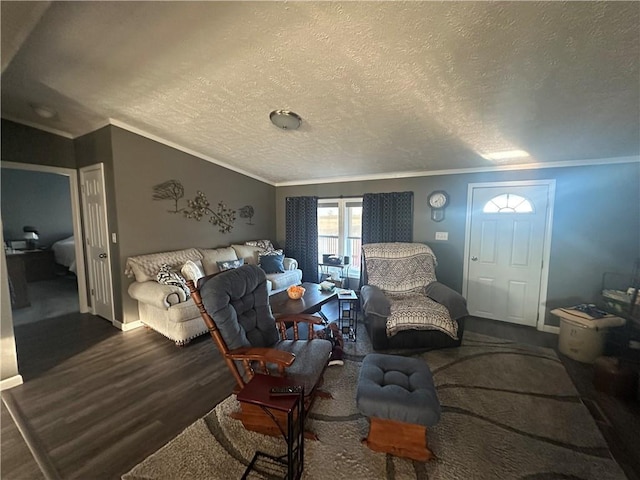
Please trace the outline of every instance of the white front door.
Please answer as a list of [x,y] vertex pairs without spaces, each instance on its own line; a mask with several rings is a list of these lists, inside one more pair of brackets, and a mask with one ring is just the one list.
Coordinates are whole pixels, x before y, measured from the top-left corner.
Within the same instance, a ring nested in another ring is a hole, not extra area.
[[89,279],[91,307],[93,313],[111,321],[114,321],[111,268],[109,254],[109,233],[106,208],[106,201],[103,164],[98,164],[80,169],[82,200],[87,262]]
[[551,184],[546,181],[537,184],[533,182],[516,182],[492,186],[470,185],[468,222],[465,267],[465,294],[470,315],[536,327],[539,317],[542,276],[546,237],[549,215]]

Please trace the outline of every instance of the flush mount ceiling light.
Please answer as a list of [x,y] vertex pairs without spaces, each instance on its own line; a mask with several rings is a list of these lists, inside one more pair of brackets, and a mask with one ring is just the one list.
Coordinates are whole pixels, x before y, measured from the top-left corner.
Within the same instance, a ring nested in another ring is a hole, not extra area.
[[480,155],[488,160],[497,161],[516,159],[529,157],[530,155],[529,153],[523,150],[511,150],[509,151],[500,151],[483,154]]
[[272,123],[281,129],[294,130],[299,128],[302,122],[302,118],[297,114],[291,111],[285,110],[275,110],[270,113],[269,117]]
[[35,104],[31,104],[30,106],[35,113],[42,118],[49,119],[55,117],[58,113],[53,109],[49,107],[43,105]]

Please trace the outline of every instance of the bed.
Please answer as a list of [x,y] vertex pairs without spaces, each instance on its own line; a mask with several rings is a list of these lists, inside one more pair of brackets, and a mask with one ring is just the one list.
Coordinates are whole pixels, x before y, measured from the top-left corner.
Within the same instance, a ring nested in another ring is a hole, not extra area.
[[54,253],[55,262],[68,268],[69,271],[76,273],[75,248],[74,235],[54,243],[51,248]]

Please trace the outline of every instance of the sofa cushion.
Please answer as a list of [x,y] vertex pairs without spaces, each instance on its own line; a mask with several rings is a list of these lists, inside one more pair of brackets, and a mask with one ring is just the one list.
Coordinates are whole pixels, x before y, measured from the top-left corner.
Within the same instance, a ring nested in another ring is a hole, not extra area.
[[284,273],[285,271],[283,264],[284,254],[274,255],[259,255],[259,266],[267,273]]
[[220,272],[217,262],[236,260],[239,258],[234,249],[230,247],[223,247],[225,248],[211,249],[199,249],[203,257],[202,262],[205,274],[209,275]]
[[127,258],[127,260],[124,274],[129,278],[134,277],[137,282],[156,281],[156,277],[162,265],[166,264],[175,269],[180,269],[187,260],[198,260],[202,259],[202,254],[195,248],[135,256]]
[[244,263],[252,265],[258,265],[259,261],[259,254],[265,251],[263,248],[255,246],[243,245],[231,245],[235,252],[236,252],[237,258],[244,258]]
[[240,258],[235,260],[222,261],[218,261],[217,264],[218,267],[221,272],[224,271],[237,268],[243,265],[244,263],[244,258]]
[[267,279],[271,282],[271,292],[276,292],[285,289],[290,286],[300,284],[302,280],[302,271],[298,269],[294,270],[287,270],[283,273],[278,273],[266,274]]

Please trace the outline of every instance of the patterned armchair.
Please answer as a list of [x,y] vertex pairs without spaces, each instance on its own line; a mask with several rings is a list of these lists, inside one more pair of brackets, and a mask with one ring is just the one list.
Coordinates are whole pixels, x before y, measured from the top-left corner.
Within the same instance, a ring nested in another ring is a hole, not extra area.
[[437,282],[435,274],[436,259],[431,249],[427,245],[416,243],[377,243],[363,245],[363,286],[361,290],[361,300],[365,324],[375,350],[414,348],[431,349],[459,346],[462,340],[464,328],[464,320],[468,313],[465,300],[461,295],[445,285]]

